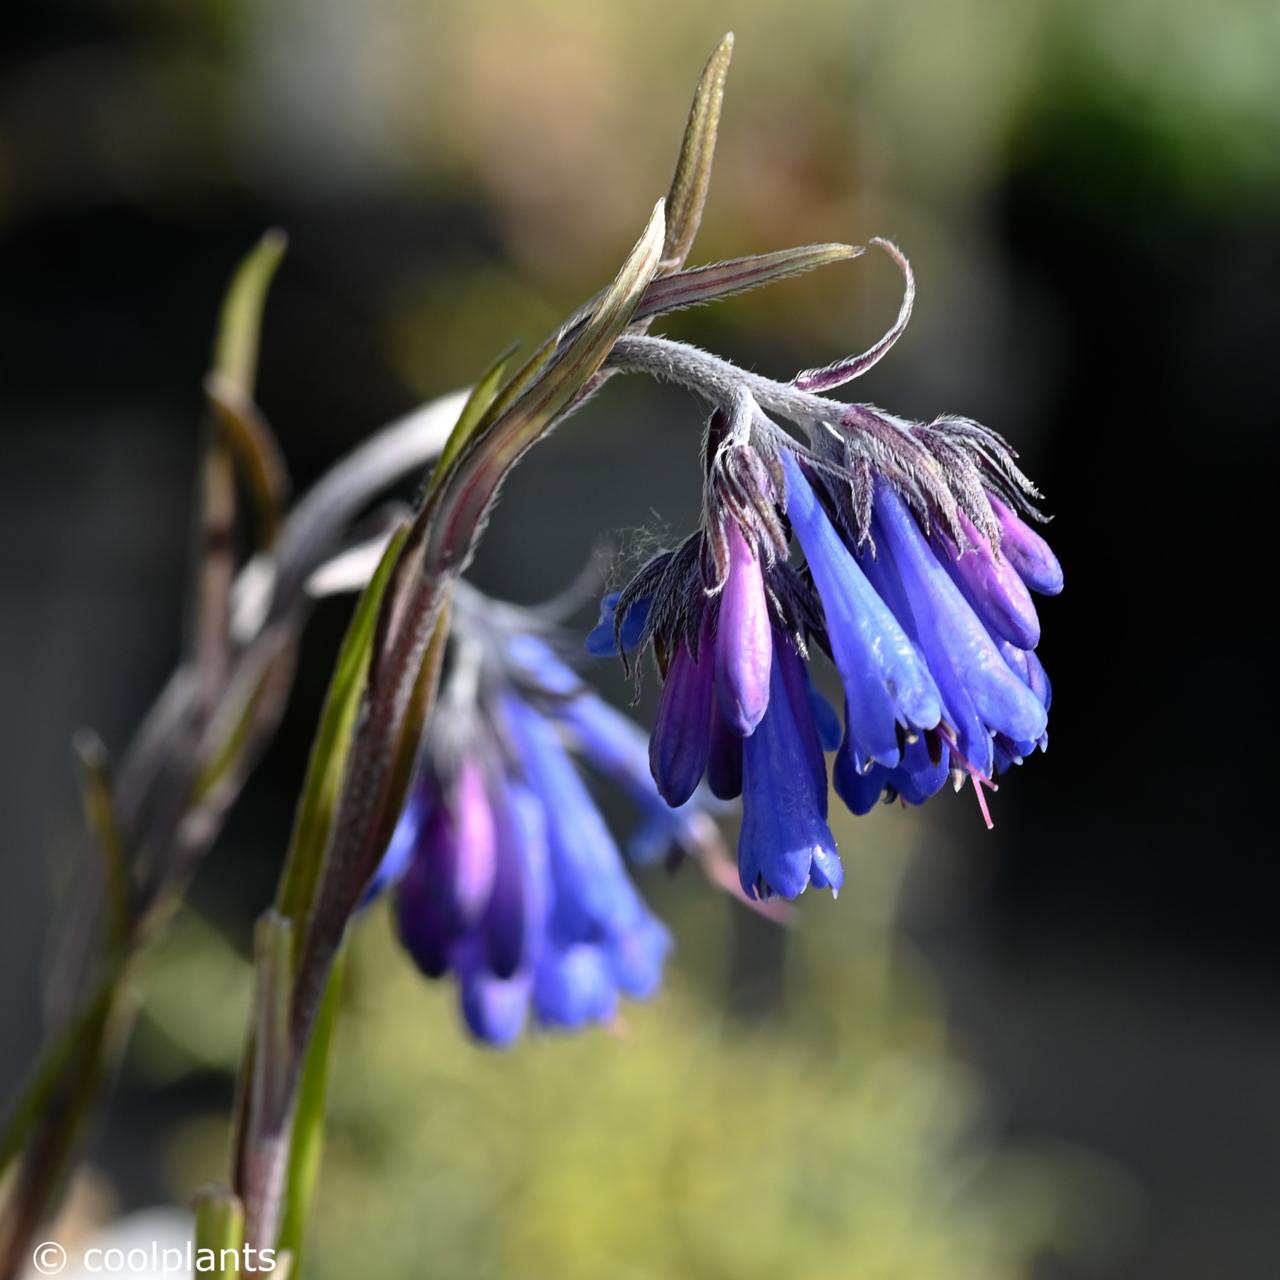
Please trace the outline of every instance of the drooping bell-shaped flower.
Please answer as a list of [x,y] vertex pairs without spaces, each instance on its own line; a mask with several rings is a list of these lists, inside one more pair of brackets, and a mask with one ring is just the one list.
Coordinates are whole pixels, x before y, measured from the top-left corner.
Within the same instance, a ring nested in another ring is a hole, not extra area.
[[793,454],[783,452],[782,459],[787,481],[787,511],[822,603],[832,655],[846,695],[848,733],[863,766],[875,761],[893,767],[900,759],[899,730],[916,731],[936,727],[942,714],[939,692],[927,665],[900,623],[880,597],[822,509]]
[[[718,798],[743,797],[739,876],[751,892],[796,895],[810,884],[838,884],[839,865],[826,821],[826,750],[836,750],[833,784],[853,813],[864,813],[882,798],[920,805],[951,779],[981,788],[1047,743],[1048,680],[1036,654],[1042,628],[1031,593],[1056,594],[1064,581],[1057,559],[1023,517],[1040,519],[1030,501],[1038,495],[1000,436],[965,418],[910,422],[865,404],[842,404],[824,393],[871,369],[901,335],[913,306],[914,284],[905,257],[886,241],[874,241],[898,263],[908,283],[898,321],[871,350],[779,383],[669,340],[634,335],[619,339],[612,363],[678,382],[704,397],[713,409],[704,441],[705,497],[702,527],[678,548],[653,558],[621,592],[606,598],[589,650],[627,654],[651,642],[664,682],[650,751],[660,794],[677,803],[692,794],[701,777]],[[807,666],[817,652],[831,658],[844,693],[844,733],[824,699],[815,700]]]
[[712,421],[705,529],[674,552],[655,558],[621,594],[606,600],[615,617],[615,652],[628,649],[616,612],[644,606],[640,643],[652,642],[665,664],[665,676],[650,746],[650,765],[659,793],[671,803],[684,803],[703,781],[718,799],[743,798],[745,816],[738,849],[739,880],[749,897],[795,896],[807,886],[838,887],[842,873],[834,839],[826,823],[828,785],[823,743],[839,733],[835,713],[811,685],[801,654],[817,627],[809,590],[779,558],[788,543],[781,523],[782,477],[749,445],[750,421],[740,416]]
[[745,892],[764,896],[773,892],[792,899],[809,885],[838,890],[844,877],[834,838],[827,824],[828,792],[826,765],[798,655],[784,642],[775,650],[768,709],[755,731],[743,743],[743,823],[739,849],[739,873]]
[[715,640],[715,686],[720,714],[728,731],[739,737],[749,737],[763,718],[770,699],[770,675],[772,664],[772,630],[763,575],[757,554],[748,544],[736,520],[726,521],[729,566],[718,613]]
[[701,625],[696,652],[677,638],[671,654],[650,745],[651,770],[660,794],[673,807],[683,804],[692,796],[706,769],[714,694],[715,656],[710,642],[712,618],[707,614]]
[[646,998],[659,987],[671,936],[648,909],[626,871],[620,851],[580,773],[576,755],[619,784],[641,812],[646,847],[687,846],[706,835],[697,824],[709,822],[697,802],[677,811],[666,806],[648,774],[644,733],[588,691],[545,639],[519,630],[520,611],[493,605],[459,584],[446,675],[422,748],[419,772],[376,882],[395,884],[395,910],[401,941],[427,977],[455,976],[464,1020],[477,1039],[496,1045],[511,1043],[528,1022],[569,1030],[614,1018],[621,997]]

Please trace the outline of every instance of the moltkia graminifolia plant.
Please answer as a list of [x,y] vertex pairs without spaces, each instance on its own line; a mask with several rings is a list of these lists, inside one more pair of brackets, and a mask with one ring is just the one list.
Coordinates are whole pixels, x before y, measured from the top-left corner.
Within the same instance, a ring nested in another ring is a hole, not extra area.
[[[1037,493],[1000,436],[964,417],[917,423],[828,393],[873,367],[904,331],[915,297],[910,267],[894,244],[873,240],[901,269],[907,286],[896,324],[868,351],[778,382],[681,343],[648,335],[656,317],[864,253],[854,246],[826,243],[686,269],[706,196],[732,39],[727,36],[703,69],[668,197],[659,203],[612,284],[579,309],[512,375],[500,359],[471,390],[415,508],[380,537],[329,688],[275,904],[257,927],[255,1000],[236,1109],[230,1188],[200,1198],[197,1228],[205,1245],[269,1248],[296,1264],[320,1156],[327,1065],[344,941],[351,919],[371,894],[390,889],[402,943],[426,975],[455,981],[466,1025],[481,1042],[508,1044],[527,1023],[570,1029],[613,1018],[620,997],[645,997],[658,986],[670,939],[642,901],[579,773],[584,767],[604,775],[633,799],[642,823],[631,850],[693,852],[714,866],[713,811],[741,797],[744,811],[736,868],[739,893],[767,912],[813,885],[838,890],[844,872],[828,821],[828,751],[836,793],[857,814],[882,799],[921,804],[948,780],[982,789],[1045,744],[1050,687],[1035,653],[1040,627],[1030,593],[1061,590],[1058,562],[1031,526]],[[487,600],[462,579],[506,476],[525,453],[619,372],[678,382],[705,403],[703,516],[698,529],[605,598],[587,652],[616,655],[639,677],[632,653],[651,649],[663,685],[650,739],[584,688],[548,615]],[[835,666],[843,692],[843,718],[818,692],[809,671],[822,654]]]

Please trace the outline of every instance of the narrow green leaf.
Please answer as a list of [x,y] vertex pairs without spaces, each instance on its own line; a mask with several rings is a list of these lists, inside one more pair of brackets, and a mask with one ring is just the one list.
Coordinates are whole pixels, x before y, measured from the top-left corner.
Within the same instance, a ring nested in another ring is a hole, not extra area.
[[272,431],[255,403],[228,379],[212,372],[205,380],[206,396],[216,422],[228,445],[254,505],[257,518],[257,542],[260,550],[270,547],[278,531],[289,486],[283,455]]
[[385,851],[400,816],[416,765],[426,719],[435,696],[450,628],[451,596],[446,592],[440,602],[432,634],[419,668],[393,750],[392,761],[386,785],[386,797],[379,814],[376,848]]
[[371,581],[359,599],[340,650],[312,750],[276,904],[279,913],[295,922],[294,955],[300,954],[304,931],[301,925],[310,906],[320,876],[333,816],[342,782],[352,730],[366,684],[369,661],[383,595],[409,530],[405,523],[394,534]]
[[23,1150],[41,1122],[47,1120],[53,1101],[71,1076],[73,1065],[81,1061],[84,1055],[99,1052],[115,995],[114,985],[104,985],[97,995],[43,1051],[26,1085],[8,1114],[0,1141],[0,1175]]
[[248,1141],[252,1143],[257,1135],[274,1136],[283,1130],[291,1071],[290,1058],[290,998],[292,983],[292,922],[269,909],[259,920],[255,932],[255,975],[253,1076],[251,1085]]
[[540,345],[500,390],[488,408],[475,434],[481,434],[508,409],[533,382],[554,354],[566,331],[576,323],[585,322],[590,313],[590,308],[599,299],[595,299],[556,332],[543,341]]
[[255,378],[262,312],[268,287],[286,249],[287,239],[282,231],[274,229],[266,233],[240,264],[231,282],[224,300],[213,360],[213,373],[226,380],[241,396],[252,397]]
[[701,74],[693,99],[667,201],[667,225],[660,272],[665,273],[679,269],[687,258],[699,228],[708,190],[727,75],[733,52],[734,36],[729,32],[711,54]]
[[634,319],[638,321],[720,299],[828,265],[858,257],[865,252],[865,247],[836,243],[804,246],[744,257],[687,269],[653,280],[636,309]]
[[482,421],[498,393],[505,372],[515,349],[514,345],[505,351],[492,363],[472,390],[432,472],[431,490],[438,487]]
[[345,952],[340,952],[332,970],[306,1052],[295,1104],[283,1216],[277,1250],[291,1252],[296,1270],[302,1252],[310,1207],[318,1179],[323,1152],[330,1058],[341,986]]
[[72,747],[80,777],[82,802],[87,830],[102,859],[107,915],[106,944],[108,957],[114,956],[127,940],[133,913],[133,890],[125,842],[118,823],[108,773],[108,756],[105,746],[95,732],[89,729],[82,729],[73,734]]
[[226,724],[226,730],[208,755],[206,762],[191,791],[188,812],[193,812],[204,803],[244,764],[246,751],[251,745],[262,702],[273,682],[279,678],[275,667],[269,663],[238,706],[232,705],[233,716],[225,714],[227,707],[220,708],[219,721]]
[[244,1214],[241,1200],[226,1187],[214,1186],[197,1193],[193,1202],[195,1225],[196,1270],[199,1275],[212,1277],[216,1280],[239,1280],[240,1270],[239,1265],[244,1243]]

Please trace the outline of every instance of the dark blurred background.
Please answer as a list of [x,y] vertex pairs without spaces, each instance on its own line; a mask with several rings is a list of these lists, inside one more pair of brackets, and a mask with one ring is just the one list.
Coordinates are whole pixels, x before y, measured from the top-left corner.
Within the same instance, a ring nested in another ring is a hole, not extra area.
[[[856,392],[905,415],[963,411],[1009,435],[1046,494],[1068,590],[1043,606],[1043,657],[1055,684],[1051,750],[1002,785],[987,834],[968,794],[840,827],[853,882],[838,904],[804,901],[798,930],[781,936],[686,876],[642,878],[680,940],[669,995],[631,1018],[627,1040],[544,1041],[494,1060],[460,1041],[448,997],[410,976],[377,917],[365,927],[340,1075],[316,1274],[344,1274],[378,1242],[376,1273],[417,1275],[426,1249],[438,1275],[848,1275],[1270,1280],[1280,1273],[1280,1018],[1274,844],[1249,814],[1271,747],[1258,641],[1269,576],[1241,590],[1223,581],[1271,531],[1259,445],[1275,424],[1273,376],[1280,274],[1280,8],[1271,3],[870,0],[639,5],[303,0],[51,1],[9,7],[0,52],[0,674],[8,729],[0,736],[0,1098],[11,1096],[39,1044],[38,968],[58,886],[74,875],[78,814],[67,740],[84,723],[121,748],[178,655],[203,376],[221,291],[234,264],[268,225],[287,229],[291,248],[268,304],[258,396],[283,445],[297,491],[379,424],[469,380],[513,337],[531,343],[609,276],[666,184],[696,71],[725,28],[739,37],[699,261],[813,240],[895,237],[913,259],[920,294],[908,336]],[[287,721],[200,876],[157,978],[77,1199],[86,1221],[170,1201],[215,1176],[243,1015],[249,922],[270,896],[346,605],[333,601],[313,617]],[[696,513],[698,409],[686,395],[620,380],[531,459],[510,486],[474,570],[484,588],[528,603],[561,589],[607,534],[690,527]],[[899,284],[888,262],[872,258],[673,320],[665,329],[779,377],[868,344],[894,316]],[[624,680],[607,666],[592,678],[620,701]]]

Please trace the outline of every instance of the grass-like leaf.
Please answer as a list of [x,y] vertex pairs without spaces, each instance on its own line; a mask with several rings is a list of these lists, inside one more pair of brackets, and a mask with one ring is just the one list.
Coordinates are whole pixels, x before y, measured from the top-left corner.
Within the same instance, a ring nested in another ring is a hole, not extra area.
[[733,52],[734,36],[729,32],[711,54],[701,74],[691,107],[667,201],[667,222],[660,273],[678,270],[687,258],[699,228],[708,190],[727,75]]
[[406,523],[392,537],[375,574],[359,599],[340,650],[312,750],[276,904],[279,913],[294,922],[295,957],[300,951],[304,931],[302,925],[318,884],[346,763],[353,725],[365,690],[371,650],[383,596],[409,529]]
[[106,748],[97,734],[90,729],[82,729],[73,736],[72,749],[80,777],[82,802],[87,831],[102,860],[107,919],[105,939],[108,955],[114,958],[126,944],[133,916],[133,889],[125,841],[119,825],[111,789]]
[[323,1151],[330,1057],[344,965],[341,952],[333,967],[307,1049],[298,1087],[292,1129],[283,1214],[277,1245],[278,1251],[291,1253],[296,1272],[304,1242],[306,1222],[319,1173]]
[[282,454],[274,435],[255,403],[230,380],[212,372],[205,381],[205,392],[214,420],[227,443],[253,503],[257,519],[257,542],[260,550],[271,546],[278,531],[289,486],[288,478]]
[[224,300],[214,354],[213,372],[244,396],[251,396],[255,378],[262,313],[266,292],[286,249],[288,239],[281,230],[274,229],[267,232],[242,262],[234,277]]
[[430,489],[434,490],[439,486],[484,418],[496,398],[515,347],[512,346],[502,353],[488,368],[469,394],[450,435],[432,472]]
[[[197,1194],[193,1204],[195,1219],[195,1246],[201,1261],[209,1261],[209,1268],[199,1268],[200,1274],[219,1280],[239,1280],[239,1267],[231,1264],[233,1259],[239,1259],[244,1242],[244,1215],[242,1203],[231,1191],[223,1187],[210,1187]],[[228,1265],[223,1265],[224,1251],[229,1253]]]
[[853,259],[865,252],[864,247],[837,243],[804,246],[728,260],[684,270],[655,279],[649,286],[635,312],[635,320],[641,320],[699,305],[770,284],[779,280],[838,262]]

